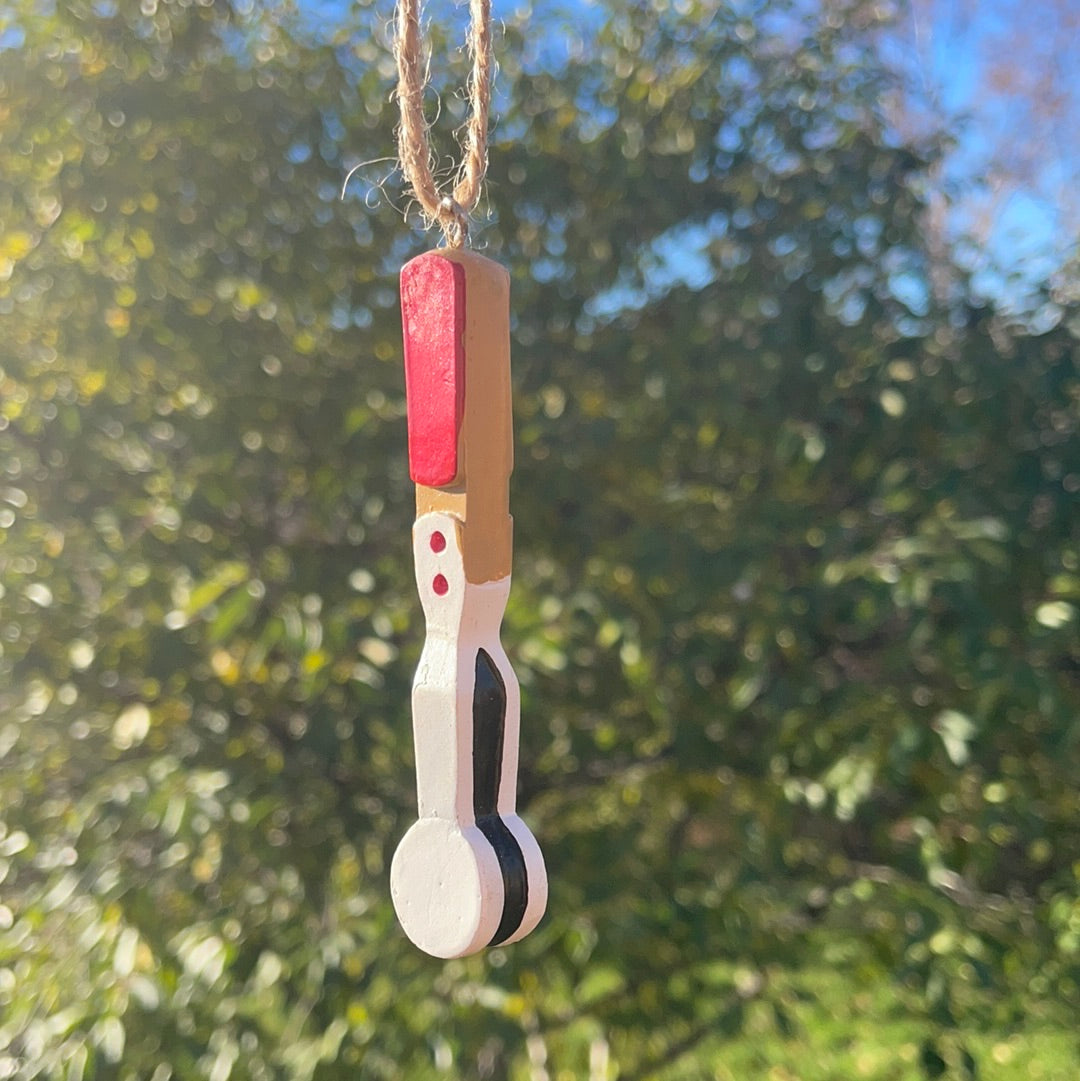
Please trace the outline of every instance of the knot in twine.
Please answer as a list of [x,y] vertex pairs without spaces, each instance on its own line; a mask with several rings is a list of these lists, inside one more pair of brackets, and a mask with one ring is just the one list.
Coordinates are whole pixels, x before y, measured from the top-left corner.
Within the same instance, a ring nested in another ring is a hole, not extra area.
[[420,0],[397,0],[394,51],[399,76],[397,94],[401,116],[398,132],[398,153],[405,178],[411,186],[427,224],[439,223],[449,247],[463,247],[468,235],[469,215],[478,203],[487,167],[487,137],[492,71],[491,0],[470,0],[470,26],[467,43],[474,65],[467,85],[471,111],[463,144],[463,157],[452,192],[446,195],[440,192],[433,177],[428,124],[423,111],[423,99],[428,73],[424,58],[420,24]]

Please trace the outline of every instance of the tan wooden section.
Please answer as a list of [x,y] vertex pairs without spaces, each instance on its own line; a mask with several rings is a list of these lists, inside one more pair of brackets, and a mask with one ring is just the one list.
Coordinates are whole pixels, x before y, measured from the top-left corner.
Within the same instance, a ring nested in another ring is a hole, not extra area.
[[453,484],[440,488],[416,485],[417,516],[436,510],[454,515],[463,522],[463,549],[466,580],[477,585],[510,575],[512,559],[512,520],[509,513],[509,479],[513,464],[513,449],[509,317],[509,274],[500,264],[467,250],[439,250],[439,255],[466,268],[464,351],[465,359],[465,404],[458,449],[459,473]]

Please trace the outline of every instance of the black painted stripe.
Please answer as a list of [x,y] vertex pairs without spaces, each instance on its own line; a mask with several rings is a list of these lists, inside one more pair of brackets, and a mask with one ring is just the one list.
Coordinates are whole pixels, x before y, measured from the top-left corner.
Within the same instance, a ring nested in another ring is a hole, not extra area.
[[504,885],[504,905],[500,923],[488,945],[495,946],[505,941],[519,928],[524,918],[528,900],[527,872],[524,858],[517,841],[504,821],[497,815],[488,815],[477,819],[477,826],[492,845],[499,863]]
[[507,699],[504,681],[487,651],[479,649],[476,656],[473,701],[473,750],[474,774],[473,805],[476,818],[496,814],[505,737],[505,718]]
[[481,648],[476,655],[473,711],[474,813],[477,825],[494,849],[499,863],[504,885],[504,903],[501,921],[489,945],[500,944],[518,929],[524,917],[528,900],[527,872],[524,857],[516,840],[496,811],[503,760],[507,698],[505,684],[489,654]]

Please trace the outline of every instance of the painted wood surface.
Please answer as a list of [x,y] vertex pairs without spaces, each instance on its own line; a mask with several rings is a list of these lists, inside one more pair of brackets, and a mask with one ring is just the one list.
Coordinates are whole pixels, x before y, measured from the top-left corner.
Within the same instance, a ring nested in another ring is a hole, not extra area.
[[465,269],[448,259],[413,259],[401,271],[401,301],[404,331],[404,355],[407,402],[410,474],[415,483],[436,487],[452,484],[458,476],[458,443],[464,408],[464,341]]
[[[509,280],[504,268],[471,252],[441,251],[422,255],[402,269],[402,300],[406,353],[411,472],[418,483],[413,544],[417,586],[426,622],[426,636],[412,691],[419,820],[403,837],[391,866],[391,890],[398,917],[408,937],[425,952],[447,959],[522,938],[539,923],[547,903],[546,871],[538,843],[515,810],[521,701],[518,683],[498,635],[509,592],[512,530],[508,500],[512,439],[509,357]],[[435,476],[450,478],[441,484],[423,482]],[[440,323],[435,329],[425,325],[429,317]],[[418,370],[426,362],[435,370]]]
[[[453,333],[463,343],[465,396],[458,440],[458,471],[454,482],[441,486],[416,484],[417,515],[438,509],[456,514],[466,524],[465,563],[469,581],[480,582],[501,578],[511,573],[512,523],[509,512],[509,480],[513,464],[509,313],[509,275],[502,266],[471,251],[447,250],[420,255],[403,268],[403,274],[416,264],[434,260],[460,267],[464,274],[465,305],[456,307],[436,300],[433,306],[437,312],[452,310],[457,321]],[[409,323],[422,317],[418,313],[403,316],[404,334],[409,335]]]

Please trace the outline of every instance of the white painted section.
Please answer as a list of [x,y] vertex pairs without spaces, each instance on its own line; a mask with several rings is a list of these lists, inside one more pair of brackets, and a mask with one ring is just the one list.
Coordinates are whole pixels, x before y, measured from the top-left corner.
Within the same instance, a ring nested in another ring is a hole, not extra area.
[[[391,870],[391,891],[398,917],[408,937],[423,951],[441,958],[464,956],[487,945],[502,920],[503,880],[493,848],[475,825],[473,810],[473,730],[472,707],[477,651],[484,648],[495,664],[506,687],[507,704],[498,811],[520,845],[527,868],[529,898],[523,923],[509,941],[524,937],[538,922],[547,904],[547,879],[542,854],[527,825],[515,814],[520,720],[520,689],[498,636],[510,586],[510,577],[478,585],[465,581],[460,520],[445,512],[431,512],[416,519],[413,536],[417,585],[427,624],[427,635],[414,681],[412,698],[419,820],[407,833],[396,851]],[[436,533],[446,544],[432,546]]]
[[466,826],[439,818],[422,818],[410,828],[397,848],[391,867],[391,893],[400,924],[411,941],[424,952],[439,958],[461,957],[478,951],[488,943],[498,927],[503,907],[503,881],[494,851],[475,824]]

